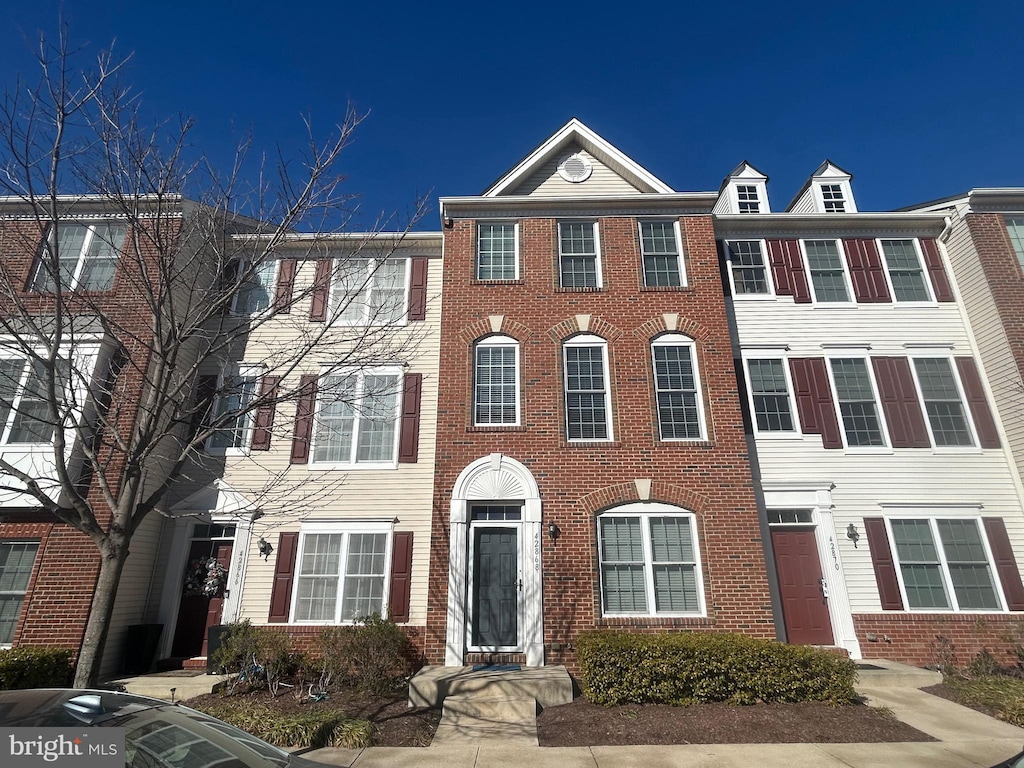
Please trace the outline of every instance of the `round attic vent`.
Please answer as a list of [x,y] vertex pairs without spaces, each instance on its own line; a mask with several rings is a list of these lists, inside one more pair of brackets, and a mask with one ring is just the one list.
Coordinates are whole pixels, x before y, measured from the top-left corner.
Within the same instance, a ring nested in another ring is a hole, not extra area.
[[577,153],[567,156],[558,166],[558,172],[561,177],[567,181],[573,183],[583,182],[591,176],[593,169],[592,164],[583,156]]

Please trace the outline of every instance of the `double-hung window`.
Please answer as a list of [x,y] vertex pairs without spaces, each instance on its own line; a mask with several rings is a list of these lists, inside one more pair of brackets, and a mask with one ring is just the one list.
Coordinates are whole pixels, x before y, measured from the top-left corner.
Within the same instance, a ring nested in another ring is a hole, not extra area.
[[[51,240],[52,232],[42,249],[31,287],[34,291],[49,292],[55,291],[58,279],[62,289],[85,291],[108,291],[112,288],[120,252],[125,240],[127,229],[123,224],[101,222],[93,224],[85,224],[61,222],[55,243]],[[56,245],[56,273],[51,249]]]
[[699,378],[696,362],[695,346],[692,340],[679,334],[669,334],[660,337],[652,343],[652,355],[660,436],[662,440],[693,440],[703,438],[703,408]]
[[[42,444],[52,442],[57,423],[49,414],[50,399],[47,394],[47,371],[44,361],[13,358],[0,359],[0,441],[4,444]],[[71,364],[69,360],[58,360],[55,378],[58,395],[58,419],[62,418],[68,407],[67,394],[70,390]]]
[[839,409],[840,418],[847,447],[884,447],[886,443],[879,411],[874,385],[867,360],[863,358],[832,358],[830,363]]
[[660,504],[640,503],[617,508],[598,517],[598,535],[601,577],[602,613],[606,616],[642,616],[703,614],[703,601],[699,562],[699,554],[693,516],[675,508]]
[[975,443],[959,383],[951,361],[948,357],[919,357],[913,359],[913,366],[924,405],[933,444],[938,447],[971,446]]
[[356,525],[328,524],[311,525],[303,529],[295,587],[294,618],[295,622],[349,623],[370,615],[383,615],[385,587],[389,553],[390,524],[367,523]]
[[977,518],[914,518],[910,519],[889,519],[889,524],[907,606],[911,609],[968,610],[1003,610],[993,576],[992,561]]
[[1005,221],[1010,241],[1018,261],[1022,268],[1024,268],[1024,216],[1016,215],[1006,217]]
[[843,192],[843,188],[841,184],[820,184],[823,205],[825,213],[842,213],[846,211],[845,200]]
[[602,285],[596,222],[558,222],[559,244],[559,262],[560,282],[561,288],[598,288]]
[[564,364],[567,437],[570,441],[607,440],[612,439],[611,420],[611,406],[608,373],[607,345],[603,339],[590,335],[580,335],[565,343],[563,348]]
[[785,359],[775,358],[753,358],[746,361],[748,373],[749,391],[757,432],[776,434],[785,433],[792,434],[796,432]]
[[213,452],[245,450],[250,442],[250,431],[253,414],[247,410],[255,395],[257,376],[257,370],[243,367],[236,372],[224,374],[219,379],[219,384],[211,414],[211,423],[216,429],[206,441],[206,450]]
[[673,221],[640,221],[639,228],[645,287],[680,287],[686,282],[681,254],[678,223]]
[[240,284],[236,287],[232,310],[235,314],[244,315],[256,314],[265,310],[270,306],[274,290],[277,265],[276,259],[266,256],[263,261],[257,264],[239,262],[234,268],[243,270]]
[[474,424],[478,426],[513,426],[519,424],[519,401],[518,390],[519,344],[513,339],[502,336],[487,337],[477,344],[474,351]]
[[399,371],[391,369],[370,370],[350,373],[332,373],[321,377],[318,387],[313,446],[313,462],[358,465],[392,466],[397,460],[398,432],[396,427],[402,379]]
[[736,189],[738,213],[745,214],[755,214],[760,213],[760,203],[757,186],[755,185],[737,185]]
[[805,252],[813,289],[815,301],[821,303],[835,303],[850,302],[851,294],[842,253],[836,240],[803,240],[802,244]]
[[926,302],[932,300],[916,241],[912,239],[880,239],[879,243],[892,289],[894,300],[898,302]]
[[35,542],[9,541],[0,543],[0,645],[8,645],[13,641],[15,630],[29,582],[39,545]]
[[338,266],[336,279],[332,291],[332,305],[342,323],[352,325],[386,325],[403,322],[406,314],[407,295],[408,260],[403,258],[377,259],[351,257],[343,259]]
[[762,295],[770,295],[772,290],[767,268],[763,240],[738,240],[725,242],[729,263],[729,273],[734,296]]
[[480,222],[478,226],[477,279],[482,281],[493,280],[518,280],[517,233],[517,225],[512,222]]

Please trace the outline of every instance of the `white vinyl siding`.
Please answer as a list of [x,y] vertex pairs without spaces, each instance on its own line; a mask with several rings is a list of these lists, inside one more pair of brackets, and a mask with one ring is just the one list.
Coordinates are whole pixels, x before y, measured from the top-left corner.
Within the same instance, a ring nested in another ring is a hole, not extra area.
[[0,645],[7,645],[12,642],[23,601],[28,586],[39,544],[35,542],[8,541],[0,543]]
[[[120,251],[125,241],[127,230],[126,225],[109,223],[79,224],[62,222],[59,226],[57,245],[58,269],[60,284],[63,289],[86,291],[108,291],[112,289]],[[54,291],[57,286],[51,268],[49,249],[43,247],[32,283],[32,290],[44,292]]]

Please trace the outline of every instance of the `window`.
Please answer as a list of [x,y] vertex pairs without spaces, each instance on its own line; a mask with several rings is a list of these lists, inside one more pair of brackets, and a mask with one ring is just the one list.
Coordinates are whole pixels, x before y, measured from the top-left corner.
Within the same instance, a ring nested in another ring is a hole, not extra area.
[[678,287],[684,284],[684,277],[676,222],[668,221],[657,221],[649,222],[643,221],[639,223],[641,249],[643,264],[645,287]]
[[791,433],[795,432],[785,361],[781,359],[748,359],[747,363],[749,387],[757,432]]
[[317,407],[313,448],[313,461],[346,464],[381,464],[392,465],[396,460],[398,431],[396,427],[401,377],[397,371],[379,371],[381,372],[335,373],[321,377],[317,395]]
[[244,450],[249,444],[252,413],[243,411],[255,397],[256,377],[254,371],[242,369],[237,373],[221,376],[211,415],[211,423],[217,426],[217,430],[206,440],[206,450],[213,452],[232,450]]
[[729,262],[729,272],[734,295],[771,295],[771,285],[768,276],[762,241],[753,240],[751,241],[727,241],[726,246]]
[[[56,245],[60,285],[64,290],[107,291],[112,288],[120,250],[124,243],[127,231],[126,225],[108,223],[86,224],[63,223],[59,224],[59,232]],[[49,292],[56,290],[56,283],[51,264],[51,254],[48,247],[44,244],[31,286],[34,291]]]
[[939,447],[948,446],[973,446],[974,441],[958,383],[951,361],[947,358],[928,358],[913,358],[914,369],[923,400],[934,445]]
[[602,611],[604,615],[662,615],[699,614],[703,612],[698,553],[693,515],[679,513],[667,505],[649,504],[632,504],[598,516],[598,534],[601,575]]
[[[270,305],[274,290],[277,262],[271,258],[267,258],[257,266],[245,266],[246,273],[244,279],[237,287],[232,309],[235,314],[244,315],[252,315],[266,310]],[[237,278],[236,274],[232,279],[232,284]],[[236,263],[234,270],[240,266]]]
[[12,643],[21,608],[31,575],[39,543],[31,542],[0,542],[0,644],[5,645]]
[[931,297],[915,240],[909,239],[892,240],[884,239],[879,241],[886,266],[895,302],[921,302],[930,301]]
[[384,611],[384,593],[390,528],[384,524],[354,526],[312,526],[302,536],[294,604],[294,620],[298,622],[322,622],[329,623],[350,622],[375,614],[382,615]]
[[406,311],[407,259],[393,259],[379,260],[359,258],[342,259],[332,293],[332,301],[342,323],[357,325],[386,325],[403,321]]
[[845,212],[845,201],[841,184],[823,184],[820,186],[825,213],[838,213]]
[[702,424],[702,404],[693,341],[675,333],[658,338],[652,344],[652,354],[660,436],[662,440],[702,439],[703,435]]
[[558,226],[559,234],[559,259],[560,285],[564,288],[598,288],[601,284],[601,279],[597,240],[597,222],[560,222]]
[[806,256],[816,302],[850,302],[850,292],[847,282],[843,258],[835,240],[806,240],[802,242]]
[[1021,266],[1024,267],[1024,216],[1006,217],[1006,224],[1011,244]]
[[[49,416],[49,404],[46,392],[46,367],[44,361],[7,358],[0,360],[0,428],[2,436],[1,442],[5,444],[40,444],[52,442],[56,425]],[[67,393],[70,382],[71,370],[70,361],[59,360],[56,377],[62,391]],[[63,398],[58,405],[63,413],[68,404]]]
[[607,377],[607,349],[604,340],[597,337],[584,335],[577,337],[564,345],[565,384],[567,435],[569,440],[611,440],[610,413],[611,408],[609,387]]
[[760,213],[760,205],[757,187],[753,185],[736,185],[738,212],[742,214],[753,214]]
[[862,358],[831,358],[831,368],[840,411],[840,418],[848,447],[868,447],[885,445],[873,384],[866,360]]
[[515,425],[519,424],[518,363],[519,347],[516,341],[508,337],[490,337],[477,344],[475,351],[474,374],[474,423],[479,426],[496,425]]
[[893,519],[889,521],[907,606],[912,609],[1003,610],[994,582],[990,557],[982,537],[978,519],[958,519],[931,518],[927,519]]
[[518,280],[517,233],[517,226],[513,223],[479,223],[478,228],[477,280]]

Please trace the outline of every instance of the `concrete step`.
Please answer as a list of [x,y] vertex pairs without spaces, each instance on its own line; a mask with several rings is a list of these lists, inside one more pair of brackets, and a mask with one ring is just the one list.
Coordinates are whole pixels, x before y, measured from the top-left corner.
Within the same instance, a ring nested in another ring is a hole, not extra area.
[[456,695],[446,697],[443,704],[442,721],[455,725],[464,725],[481,726],[520,723],[531,725],[535,728],[537,709],[536,699],[524,697],[515,698],[495,697],[486,697],[482,695]]
[[180,675],[170,676],[155,674],[113,680],[109,684],[121,686],[129,693],[171,701],[179,702],[197,696],[213,692],[214,688],[231,677],[227,675],[222,676],[201,674],[189,677]]
[[911,666],[883,659],[863,659],[856,662],[858,666],[856,688],[859,692],[863,689],[891,689],[910,688],[917,689],[937,684],[942,682],[942,676],[940,672]]
[[482,726],[456,725],[441,721],[429,748],[446,748],[458,745],[471,745],[478,746],[490,744],[497,746],[526,746],[535,747],[539,746],[535,723],[529,726],[522,724],[513,724]]
[[452,695],[481,695],[485,698],[534,699],[543,707],[570,703],[573,699],[573,682],[564,666],[528,667],[518,670],[475,670],[471,667],[450,667],[432,666],[421,669],[410,681],[409,700],[411,706],[440,707],[445,698]]

